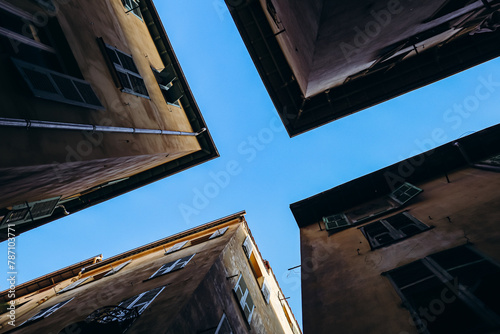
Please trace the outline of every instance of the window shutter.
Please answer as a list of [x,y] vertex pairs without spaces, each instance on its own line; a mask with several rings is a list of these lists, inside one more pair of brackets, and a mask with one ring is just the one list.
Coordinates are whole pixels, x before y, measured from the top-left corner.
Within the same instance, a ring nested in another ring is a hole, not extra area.
[[233,334],[233,332],[229,322],[228,319],[224,313],[220,321],[214,334]]
[[323,221],[325,225],[325,227],[327,231],[331,231],[351,225],[346,215],[344,214],[334,214],[334,215],[323,217]]
[[196,254],[191,254],[193,255],[190,255],[168,263],[159,268],[149,279],[166,274],[173,271],[184,268],[187,264],[194,256]]
[[266,302],[267,303],[269,304],[270,296],[270,292],[268,287],[266,283],[266,280],[264,280],[261,290],[263,295]]
[[234,286],[233,290],[238,300],[248,322],[250,323],[253,313],[255,306],[251,297],[247,286],[241,274],[235,287]]
[[12,60],[16,67],[35,97],[46,99],[87,108],[96,109],[104,109],[98,98],[89,83],[83,80],[60,73],[13,58]]
[[76,281],[59,291],[58,294],[60,294],[73,289],[77,287],[92,277],[85,277],[87,278],[80,279]]
[[131,260],[124,262],[107,272],[104,276],[104,277],[112,275],[120,270],[130,263],[131,263],[132,260]]
[[137,309],[138,313],[141,314],[163,290],[166,287],[159,287],[140,294],[134,297],[128,299],[120,303],[119,306],[129,309],[133,309],[133,308]]
[[41,318],[45,318],[49,316],[63,306],[72,300],[73,298],[70,299],[59,303],[47,308],[45,308],[40,311],[34,316],[28,319],[26,322],[30,322]]
[[228,227],[225,227],[216,231],[211,235],[209,239],[212,239],[223,235],[228,229]]
[[164,68],[158,75],[161,81],[162,82],[157,82],[160,84],[166,86],[172,82],[173,80],[177,78],[172,64],[170,64]]
[[170,272],[184,268],[188,263],[194,256],[196,254],[192,254],[192,255],[184,257],[176,261],[172,267],[167,271]]
[[390,194],[389,197],[396,201],[397,202],[401,205],[403,205],[422,192],[423,190],[419,188],[414,186],[411,184],[406,182]]
[[12,211],[6,215],[2,223],[3,224],[10,222],[16,222],[20,224],[43,218],[51,216],[55,208],[59,201],[60,197],[53,198],[37,201],[26,204],[22,204],[13,206]]
[[253,245],[251,241],[249,236],[247,236],[242,246],[243,246],[244,251],[248,258],[250,258],[253,249]]
[[163,94],[166,101],[170,103],[174,103],[178,101],[184,94],[184,92],[181,85],[179,80],[174,80],[171,84],[168,90],[162,89]]
[[169,254],[179,250],[189,241],[187,240],[182,242],[181,242],[174,245],[166,251],[166,254]]

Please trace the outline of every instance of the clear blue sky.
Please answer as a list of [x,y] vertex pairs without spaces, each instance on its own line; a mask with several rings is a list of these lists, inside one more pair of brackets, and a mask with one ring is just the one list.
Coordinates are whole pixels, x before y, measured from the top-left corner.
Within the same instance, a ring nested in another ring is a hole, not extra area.
[[[500,122],[498,107],[500,103],[500,60],[495,60],[434,84],[329,124],[291,139],[286,132],[222,0],[156,1],[156,5],[188,81],[222,157],[23,234],[17,238],[18,284],[101,253],[107,258],[130,249],[245,209],[249,224],[263,257],[269,260],[297,318],[301,324],[300,271],[288,272],[288,268],[300,265],[299,230],[289,209],[290,204],[464,135]],[[1,243],[0,253],[5,255],[4,274],[7,261],[7,244]],[[0,283],[2,291],[8,285],[4,278]],[[480,97],[476,89],[482,85]],[[458,114],[461,105],[464,112]]]

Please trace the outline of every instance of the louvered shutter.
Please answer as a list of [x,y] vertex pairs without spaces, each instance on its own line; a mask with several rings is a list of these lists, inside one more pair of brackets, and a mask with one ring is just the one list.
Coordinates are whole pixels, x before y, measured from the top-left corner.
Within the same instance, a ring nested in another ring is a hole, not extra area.
[[133,308],[137,309],[138,313],[141,314],[156,297],[162,292],[165,287],[159,287],[154,289],[153,289],[136,296],[128,299],[120,303],[119,306],[129,309],[133,309]]
[[104,109],[97,96],[88,82],[29,63],[12,58],[12,60],[24,80],[32,92],[34,96],[45,99],[92,109]]
[[250,258],[253,249],[253,245],[249,236],[247,236],[242,246],[243,246],[244,251],[248,258]]
[[112,269],[104,275],[104,277],[112,275],[120,270],[130,263],[131,263],[132,260],[131,260],[124,262]]
[[212,239],[223,235],[228,229],[228,227],[225,227],[216,231],[211,235],[209,239]]
[[169,254],[179,250],[183,247],[185,246],[188,241],[187,239],[186,241],[180,242],[174,245],[166,251],[166,254]]
[[266,280],[264,280],[261,290],[263,295],[266,302],[267,303],[269,304],[270,296],[270,292],[268,287],[266,283]]
[[92,277],[85,277],[87,278],[80,279],[72,283],[58,292],[58,294],[60,294],[67,291],[71,290],[77,287]]

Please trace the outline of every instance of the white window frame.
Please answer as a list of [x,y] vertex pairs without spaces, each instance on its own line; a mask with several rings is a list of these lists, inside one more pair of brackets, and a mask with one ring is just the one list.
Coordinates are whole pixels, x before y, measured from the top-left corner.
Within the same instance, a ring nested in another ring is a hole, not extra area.
[[265,277],[262,286],[261,291],[263,295],[264,299],[265,300],[267,304],[269,304],[270,300],[271,293],[269,287],[267,283],[267,282]]
[[209,240],[212,239],[222,236],[228,229],[228,227],[223,227],[225,228],[219,229],[212,234],[209,238]]
[[90,276],[85,278],[79,279],[76,281],[67,286],[58,292],[56,293],[59,294],[60,294],[76,288],[92,277],[93,276]]
[[[247,320],[249,325],[250,324],[255,308],[255,304],[251,296],[249,291],[248,286],[242,276],[241,273],[236,284],[234,288],[232,289],[235,291],[240,290],[242,296],[240,300],[238,300],[241,307],[243,311],[243,314],[245,314],[244,311],[246,307],[250,312]],[[240,283],[242,281],[245,283],[246,287],[245,291],[242,290]],[[252,308],[251,311],[248,302],[249,298],[252,303]]]
[[50,307],[41,310],[36,314],[20,325],[21,326],[25,324],[39,319],[48,317],[49,316],[60,308],[62,307],[74,299],[74,297],[72,298],[62,302],[57,303]]
[[[135,300],[126,307],[128,309],[132,309],[137,308],[137,311],[139,315],[144,312],[144,311],[154,300],[165,288],[163,285],[155,295],[148,300],[142,303],[137,306],[138,301],[146,294],[155,289],[153,289],[146,291],[136,296],[135,295]],[[130,298],[126,300],[121,302],[118,306],[122,306],[123,305],[125,301],[129,300]]]
[[230,330],[230,332],[228,333],[222,333],[225,334],[233,334],[233,331],[231,326],[229,322],[227,317],[226,316],[224,312],[214,333],[215,334],[223,334],[220,332],[222,328],[223,329],[224,322],[226,322]]
[[[329,216],[323,217],[323,221],[325,225],[325,229],[330,232],[339,229],[345,228],[352,225],[352,224],[347,216],[343,213],[338,213],[340,214],[334,214]],[[332,217],[336,217],[334,216],[339,216],[339,218],[334,220],[335,221],[331,221]],[[339,225],[338,222],[339,222],[342,221],[347,223],[343,225]],[[335,226],[330,226],[333,225]]]
[[125,262],[120,264],[114,268],[111,266],[112,269],[106,273],[103,277],[110,276],[114,274],[119,271],[132,262],[132,260],[129,260]]
[[176,270],[183,269],[190,261],[195,255],[196,253],[193,254],[179,259],[175,261],[167,263],[162,266],[152,275],[148,278],[151,279],[160,276],[161,276]]
[[250,237],[248,236],[247,236],[244,241],[242,245],[244,251],[248,259],[249,258],[250,258],[253,251],[253,244]]
[[171,247],[165,252],[165,255],[168,254],[175,252],[181,249],[187,244],[189,240],[187,240],[175,244]]

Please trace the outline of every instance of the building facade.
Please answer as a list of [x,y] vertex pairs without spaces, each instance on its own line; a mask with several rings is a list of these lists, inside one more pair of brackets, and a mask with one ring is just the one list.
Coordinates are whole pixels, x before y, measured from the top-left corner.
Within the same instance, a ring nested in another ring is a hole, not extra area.
[[6,240],[6,224],[15,224],[17,234],[155,181],[218,156],[217,151],[171,46],[152,1],[116,0],[79,2],[71,0],[0,0],[0,69],[2,76],[0,83],[0,136],[3,144],[0,148],[0,181],[3,186],[0,196],[0,238]]
[[[107,259],[98,256],[19,285],[15,289],[15,297],[9,295],[9,290],[0,293],[0,297],[4,304],[0,333],[81,333],[220,333],[252,333],[293,334],[301,333],[290,308],[267,261],[263,260],[245,220],[244,211],[154,242]],[[9,324],[9,306],[15,304],[15,327]]]
[[497,125],[372,173],[291,205],[292,211],[300,228],[301,243],[303,327],[305,333],[496,333],[500,328],[500,291],[498,284],[500,277],[500,166],[499,162],[500,142],[500,126]]
[[275,0],[225,0],[238,29],[274,104],[290,136],[294,136],[441,79],[496,57],[500,55],[498,43],[500,20],[499,3],[491,0],[436,0],[432,1],[386,0],[347,2],[313,0],[309,1]]

